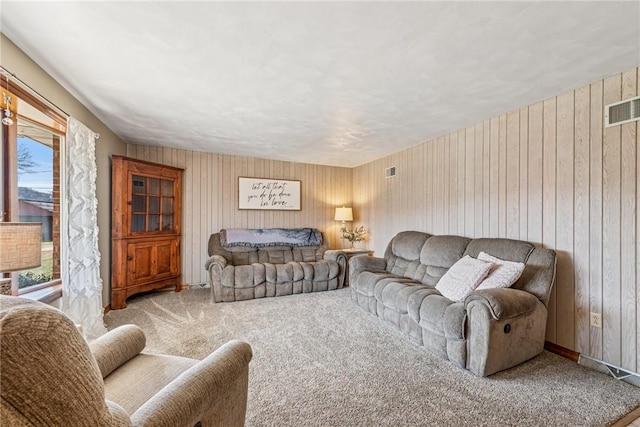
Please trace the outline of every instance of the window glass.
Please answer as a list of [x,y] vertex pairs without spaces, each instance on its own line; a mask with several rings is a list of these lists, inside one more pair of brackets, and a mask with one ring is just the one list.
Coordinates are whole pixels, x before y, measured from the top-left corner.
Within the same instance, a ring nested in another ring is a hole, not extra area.
[[149,213],[152,214],[159,214],[160,212],[160,197],[149,196]]
[[165,214],[172,214],[173,212],[173,198],[162,198],[162,213]]
[[149,183],[149,194],[154,195],[159,195],[160,193],[160,180],[155,178],[150,178],[148,179]]
[[53,135],[33,126],[20,124],[17,143],[18,189],[18,210],[20,222],[37,222],[42,224],[42,243],[41,266],[33,269],[20,271],[18,277],[18,288],[22,289],[48,282],[56,278],[54,274],[54,209],[53,186],[53,162],[54,158],[53,141]]
[[162,196],[170,197],[173,196],[173,181],[163,180],[162,181]]
[[146,178],[134,175],[132,178],[132,192],[135,194],[142,194],[146,193],[145,187],[146,179]]
[[16,222],[37,222],[42,224],[41,247],[41,266],[30,270],[19,271],[14,274],[0,271],[0,292],[7,293],[6,285],[9,281],[9,292],[14,296],[60,283],[60,246],[61,241],[60,224],[61,165],[60,155],[66,129],[66,118],[50,106],[21,86],[8,81],[5,74],[0,72],[3,108],[10,107],[11,118],[0,125],[2,140],[0,155],[2,159],[1,176],[0,220]]
[[133,195],[132,202],[132,209],[134,213],[141,213],[146,212],[146,196],[142,195]]
[[173,229],[173,215],[164,215],[162,216],[163,220],[163,224],[162,229],[168,231],[174,230]]
[[146,215],[144,214],[134,214],[132,216],[131,231],[134,232],[144,232],[145,230],[145,221]]
[[160,215],[148,215],[148,226],[147,231],[158,231],[159,227]]

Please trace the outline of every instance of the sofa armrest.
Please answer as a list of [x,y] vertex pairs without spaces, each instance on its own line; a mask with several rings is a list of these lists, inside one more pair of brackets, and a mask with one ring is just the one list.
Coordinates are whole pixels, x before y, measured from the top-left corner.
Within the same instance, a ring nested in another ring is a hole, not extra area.
[[346,275],[347,271],[348,259],[344,251],[340,250],[325,250],[323,258],[326,260],[331,260],[336,261],[339,266],[339,281],[338,288],[342,288],[346,282]]
[[227,264],[227,260],[223,257],[219,255],[213,255],[207,259],[204,266],[205,270],[209,271],[212,267],[217,266],[220,268],[220,272]]
[[146,339],[143,330],[135,325],[123,325],[103,335],[90,343],[89,344],[90,349],[97,363],[103,378],[107,377],[109,374],[128,361],[138,355],[144,348],[146,344]]
[[373,257],[365,255],[356,255],[350,259],[350,269],[355,270],[355,269],[362,270],[378,270],[385,271],[387,262],[388,261],[384,258]]
[[133,425],[142,426],[193,426],[204,418],[203,425],[243,426],[245,420],[248,384],[249,363],[252,357],[252,350],[249,344],[236,340],[228,342],[168,384],[136,411],[131,418]]
[[466,311],[471,304],[483,304],[487,306],[493,318],[497,320],[507,319],[517,317],[534,311],[540,302],[537,297],[525,291],[509,288],[498,288],[492,289],[475,290],[465,298],[464,304]]
[[338,260],[343,257],[346,259],[346,255],[344,251],[340,250],[325,250],[323,258],[326,260],[333,260],[339,262]]
[[349,259],[349,280],[350,286],[358,286],[357,278],[361,275],[360,274],[366,271],[386,273],[386,266],[387,262],[385,258],[372,257],[362,254],[364,255],[355,255]]

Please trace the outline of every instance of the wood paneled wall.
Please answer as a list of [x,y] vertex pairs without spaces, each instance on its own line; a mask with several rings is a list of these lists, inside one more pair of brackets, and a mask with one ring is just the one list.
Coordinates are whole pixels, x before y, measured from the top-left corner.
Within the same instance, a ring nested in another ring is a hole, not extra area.
[[[352,169],[209,153],[129,144],[127,148],[127,156],[138,159],[184,168],[182,264],[182,282],[188,284],[209,283],[204,266],[207,256],[207,244],[210,234],[225,228],[315,227],[326,233],[331,248],[340,248],[339,230],[340,224],[333,220],[336,206],[351,205],[352,185]],[[297,180],[301,181],[301,211],[238,210],[238,180],[239,176]]]
[[[389,240],[399,231],[413,229],[436,234],[456,234],[471,237],[504,237],[527,240],[556,250],[558,255],[558,275],[549,306],[547,340],[635,372],[640,371],[640,244],[638,240],[638,225],[640,208],[638,134],[638,122],[604,128],[604,105],[638,95],[638,69],[633,69],[546,100],[468,127],[354,169],[353,186],[355,216],[369,231],[369,247],[382,255]],[[603,325],[600,329],[590,325],[590,312],[601,313]],[[385,167],[396,166],[397,177],[385,178]]]
[[[353,204],[355,225],[366,225],[369,248],[382,255],[389,240],[399,231],[412,229],[437,234],[456,234],[471,237],[505,237],[526,240],[558,251],[558,278],[550,299],[546,340],[634,372],[640,372],[640,248],[638,226],[640,208],[638,122],[604,128],[604,105],[639,94],[639,69],[634,69],[476,124],[353,169],[304,164],[128,144],[127,156],[185,168],[183,243],[183,282],[206,283],[204,267],[208,235],[222,228],[298,227],[311,226],[326,231],[332,248],[340,247],[339,226],[333,219],[335,206]],[[302,211],[238,211],[237,178],[241,176],[301,180]],[[602,328],[590,326],[590,312],[602,314]],[[396,166],[397,176],[385,179],[385,167]]]

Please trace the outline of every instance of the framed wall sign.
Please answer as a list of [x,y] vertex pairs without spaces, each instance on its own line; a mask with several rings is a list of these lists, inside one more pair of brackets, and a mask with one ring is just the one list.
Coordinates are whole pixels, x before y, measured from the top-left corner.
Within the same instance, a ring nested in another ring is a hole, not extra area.
[[288,180],[255,178],[239,177],[238,192],[239,190],[239,209],[276,210],[301,210],[300,197],[300,181],[294,180]]

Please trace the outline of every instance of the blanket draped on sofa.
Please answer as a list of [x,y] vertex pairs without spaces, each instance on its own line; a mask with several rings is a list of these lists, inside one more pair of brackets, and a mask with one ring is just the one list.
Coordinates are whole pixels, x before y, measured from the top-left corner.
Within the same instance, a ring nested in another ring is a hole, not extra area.
[[285,229],[276,228],[272,229],[224,229],[220,231],[220,242],[223,247],[227,248],[236,246],[255,247],[267,247],[288,245],[293,247],[312,246],[318,246],[322,244],[322,235],[317,229],[309,228]]

